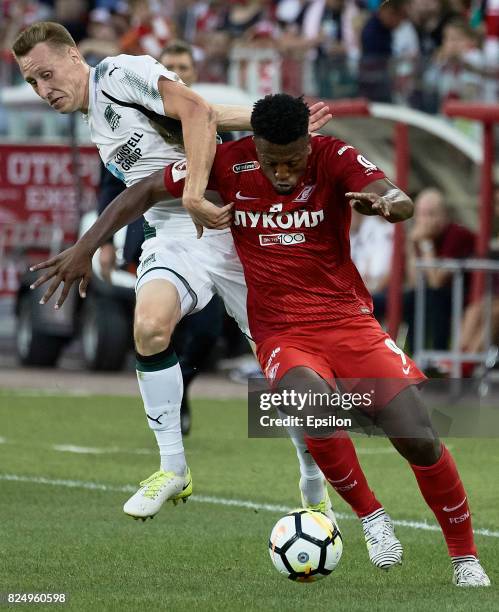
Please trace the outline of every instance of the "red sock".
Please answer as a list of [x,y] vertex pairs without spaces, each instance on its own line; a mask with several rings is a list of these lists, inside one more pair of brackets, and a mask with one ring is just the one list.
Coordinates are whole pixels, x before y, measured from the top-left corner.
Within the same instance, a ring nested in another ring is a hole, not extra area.
[[338,494],[351,506],[360,519],[383,507],[370,489],[357,457],[354,445],[345,431],[339,431],[327,438],[316,438],[305,436],[308,449],[326,478]]
[[472,527],[470,512],[466,494],[454,461],[446,447],[442,443],[442,454],[439,460],[433,465],[428,467],[411,465],[423,496],[428,505],[434,513],[441,527],[451,557],[472,555],[477,556]]

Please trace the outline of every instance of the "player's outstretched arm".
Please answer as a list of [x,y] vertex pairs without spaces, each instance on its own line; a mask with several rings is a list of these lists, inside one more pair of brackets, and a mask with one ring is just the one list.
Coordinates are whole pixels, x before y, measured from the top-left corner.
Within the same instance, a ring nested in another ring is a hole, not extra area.
[[[64,302],[74,282],[79,281],[79,292],[81,297],[85,297],[86,291],[92,272],[92,258],[95,251],[120,229],[138,218],[156,202],[174,198],[164,188],[163,177],[164,171],[160,170],[125,190],[114,199],[85,234],[73,246],[54,257],[31,267],[32,271],[47,270],[44,274],[37,279],[31,288],[34,289],[47,282],[51,281],[40,303],[45,304],[57,290],[60,284],[64,285],[55,307],[59,308]],[[232,218],[231,204],[220,209],[221,213],[218,226],[211,226],[215,229],[222,229],[229,226]]]
[[220,132],[233,131],[248,131],[252,130],[250,121],[251,113],[251,107],[247,106],[218,104],[212,104],[216,117],[217,128]]
[[120,193],[103,212],[89,229],[73,246],[54,257],[30,268],[31,271],[47,270],[33,284],[30,288],[34,289],[47,282],[52,281],[40,301],[43,305],[51,298],[62,282],[64,286],[54,308],[59,308],[64,302],[74,281],[79,281],[79,292],[81,297],[85,297],[88,284],[92,274],[92,258],[95,251],[120,229],[138,218],[159,199],[165,199],[169,197],[163,185],[163,172],[159,171]]
[[378,215],[383,217],[388,221],[394,223],[406,220],[412,217],[414,208],[411,198],[387,179],[381,179],[368,184],[361,192],[349,192],[344,195],[350,200],[351,206],[358,212],[365,215]]
[[[215,104],[213,107],[216,113],[216,120],[219,131],[234,131],[242,130],[247,131],[252,129],[250,121],[252,108],[244,106],[225,105]],[[324,102],[320,101],[310,106],[309,132],[311,133],[318,130],[331,120],[332,116],[327,105]]]
[[165,115],[181,120],[184,145],[187,161],[187,172],[182,200],[184,206],[191,216],[197,228],[198,237],[202,236],[203,226],[207,227],[211,224],[217,223],[220,214],[219,208],[210,202],[204,197],[216,149],[216,114],[211,105],[189,88],[176,82],[160,77],[158,87],[162,97]]

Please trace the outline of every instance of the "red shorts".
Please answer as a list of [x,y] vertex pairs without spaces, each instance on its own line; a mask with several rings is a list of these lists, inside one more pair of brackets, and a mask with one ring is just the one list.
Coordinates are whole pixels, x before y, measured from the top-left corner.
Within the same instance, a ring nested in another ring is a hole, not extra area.
[[423,382],[426,378],[413,361],[402,352],[373,316],[364,316],[346,320],[334,326],[330,324],[320,324],[299,328],[293,328],[268,338],[257,345],[257,356],[266,378],[274,385],[292,368],[303,367],[312,369],[324,379],[334,386],[334,381],[341,379],[342,387],[348,391],[363,392],[375,392],[375,407],[380,408],[386,405],[405,388]]

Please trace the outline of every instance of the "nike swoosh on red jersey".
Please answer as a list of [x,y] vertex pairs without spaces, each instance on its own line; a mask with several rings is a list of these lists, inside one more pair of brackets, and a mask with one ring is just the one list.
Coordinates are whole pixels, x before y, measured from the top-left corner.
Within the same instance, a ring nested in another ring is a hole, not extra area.
[[447,512],[451,512],[458,509],[461,506],[466,502],[467,497],[465,497],[462,502],[461,502],[457,505],[451,508],[449,508],[446,506],[443,507],[443,511]]
[[236,198],[240,200],[250,200],[259,199],[258,197],[252,196],[243,196],[239,190],[236,194]]

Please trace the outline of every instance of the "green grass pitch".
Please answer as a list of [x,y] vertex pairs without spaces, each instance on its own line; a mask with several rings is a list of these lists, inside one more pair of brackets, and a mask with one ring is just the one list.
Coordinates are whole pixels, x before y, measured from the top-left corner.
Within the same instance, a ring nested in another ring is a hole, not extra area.
[[[70,600],[62,607],[73,610],[262,611],[326,610],[351,611],[417,611],[499,610],[499,453],[497,440],[449,440],[470,498],[475,527],[484,532],[476,537],[481,557],[494,585],[490,589],[462,590],[451,585],[451,568],[440,532],[418,527],[421,522],[435,524],[418,491],[411,471],[384,440],[358,439],[356,444],[371,486],[394,519],[413,522],[408,526],[395,527],[404,547],[404,565],[385,573],[369,564],[360,524],[335,493],[331,493],[344,538],[344,551],[341,563],[331,576],[315,584],[295,584],[280,576],[271,564],[267,550],[268,535],[283,510],[263,508],[265,503],[290,508],[299,505],[297,465],[289,440],[248,440],[245,401],[193,401],[194,427],[185,444],[194,482],[194,497],[186,504],[165,506],[156,518],[143,523],[124,516],[122,506],[138,482],[157,469],[158,462],[153,435],[147,427],[140,401],[134,398],[21,395],[5,391],[0,394],[0,592],[67,592]],[[255,502],[255,507],[246,507],[243,502]]]

